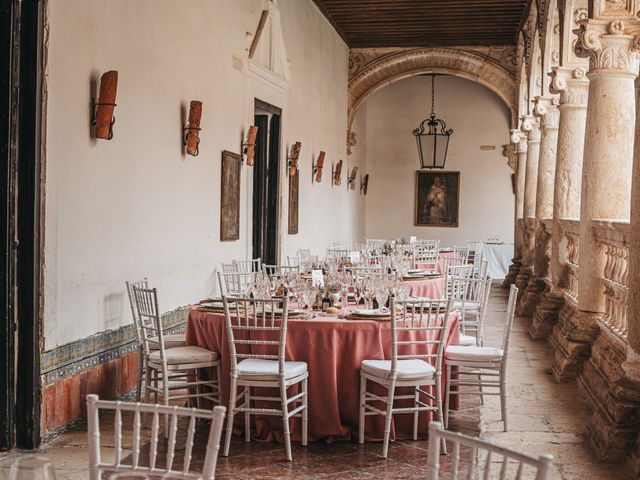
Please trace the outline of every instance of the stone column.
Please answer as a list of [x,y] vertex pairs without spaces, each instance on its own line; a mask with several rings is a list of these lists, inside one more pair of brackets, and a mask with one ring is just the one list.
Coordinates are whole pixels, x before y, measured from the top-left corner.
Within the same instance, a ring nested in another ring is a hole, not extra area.
[[535,220],[529,220],[529,244],[533,274],[528,283],[526,291],[522,295],[517,308],[518,315],[525,316],[531,316],[535,310],[542,293],[547,287],[546,277],[547,278],[550,253],[549,244],[550,234],[547,230],[553,214],[553,194],[555,171],[555,163],[558,129],[559,112],[557,108],[557,99],[553,97],[536,97],[535,102],[534,115],[539,120],[540,130],[540,147],[539,151],[535,203]]
[[[576,51],[589,57],[590,67],[587,76],[590,80],[582,173],[580,220],[578,302],[578,311],[558,329],[554,330],[554,343],[557,348],[552,365],[556,379],[563,381],[577,377],[585,360],[590,357],[592,344],[598,333],[597,319],[601,317],[604,310],[604,289],[601,279],[605,263],[605,256],[593,233],[591,221],[595,219],[629,219],[635,116],[635,80],[638,68],[634,37],[630,30],[621,19],[611,21],[590,19],[580,22],[581,26]],[[637,30],[639,22],[631,18],[627,22]]]
[[[581,170],[582,166],[589,81],[586,77],[586,68],[555,67],[552,72],[551,93],[560,94],[558,110],[559,114],[557,149],[555,171],[553,211],[553,223],[551,238],[550,280],[548,289],[543,295],[535,311],[529,333],[533,339],[542,339],[548,337],[557,321],[560,310],[564,304],[563,289],[565,285],[562,277],[566,255],[560,219],[579,219],[580,211]],[[569,305],[570,310],[566,314],[575,312],[575,305]]]
[[527,139],[527,152],[525,168],[525,176],[523,202],[523,249],[522,253],[523,263],[516,280],[521,296],[527,286],[533,270],[533,249],[535,241],[535,217],[536,199],[537,181],[540,147],[541,133],[538,119],[531,115],[525,115],[522,119],[522,131],[526,133]]
[[515,200],[514,246],[514,258],[509,268],[509,272],[503,283],[503,288],[508,288],[511,284],[515,283],[517,275],[522,265],[524,220],[523,222],[524,210],[525,170],[526,165],[527,147],[526,135],[520,129],[513,129],[510,131],[511,137],[511,146],[515,149],[516,163]]

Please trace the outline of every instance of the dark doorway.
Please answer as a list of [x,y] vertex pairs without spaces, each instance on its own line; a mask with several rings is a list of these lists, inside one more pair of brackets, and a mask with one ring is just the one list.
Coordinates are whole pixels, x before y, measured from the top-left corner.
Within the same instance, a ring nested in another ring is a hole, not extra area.
[[9,0],[0,3],[0,209],[1,213],[0,228],[2,247],[0,255],[0,449],[20,448],[29,449],[38,448],[40,441],[40,291],[41,259],[40,212],[41,166],[40,156],[41,138],[40,134],[42,33],[42,2],[38,0]]
[[255,124],[258,128],[253,175],[253,211],[252,254],[253,258],[261,258],[264,264],[277,264],[278,197],[279,189],[278,179],[279,175],[279,157],[281,109],[256,99],[255,104]]

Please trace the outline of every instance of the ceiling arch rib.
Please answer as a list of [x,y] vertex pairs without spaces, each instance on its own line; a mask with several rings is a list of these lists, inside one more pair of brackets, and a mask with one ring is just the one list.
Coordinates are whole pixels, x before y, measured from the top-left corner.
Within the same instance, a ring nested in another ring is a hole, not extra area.
[[472,80],[486,87],[498,95],[510,110],[512,127],[516,127],[518,111],[518,90],[515,77],[506,69],[482,55],[468,51],[444,48],[419,48],[386,54],[372,60],[355,72],[349,82],[349,101],[348,124],[350,129],[357,111],[367,97],[380,88],[403,78],[424,73],[437,73],[448,74]]

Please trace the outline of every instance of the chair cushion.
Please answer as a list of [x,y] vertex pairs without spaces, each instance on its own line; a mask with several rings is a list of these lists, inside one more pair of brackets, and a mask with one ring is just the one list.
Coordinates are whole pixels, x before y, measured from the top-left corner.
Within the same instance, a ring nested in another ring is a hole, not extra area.
[[479,310],[480,310],[480,302],[472,301],[468,301],[454,300],[453,304],[453,308],[456,309],[462,309],[464,306],[464,310],[468,311]]
[[[249,358],[243,360],[238,364],[237,368],[239,376],[247,377],[251,377],[256,380],[276,380],[279,372],[279,362],[275,360],[259,359]],[[306,362],[285,361],[285,378],[290,379],[307,373],[307,366]]]
[[477,340],[475,336],[466,335],[464,334],[460,334],[460,340],[458,344],[458,346],[476,346],[477,344]]
[[[419,359],[411,360],[398,360],[397,365],[397,379],[410,380],[425,378],[433,378],[436,370],[431,364]],[[391,360],[365,360],[360,364],[363,371],[371,375],[381,378],[385,378],[389,376],[391,372]]]
[[[165,351],[166,360],[168,365],[174,365],[212,362],[218,359],[218,354],[217,353],[204,348],[195,346],[186,346],[167,349]],[[149,355],[149,359],[153,362],[160,363],[160,351],[158,350]]]
[[[164,345],[166,349],[186,346],[186,338],[184,333],[180,334],[163,335]],[[153,337],[148,339],[150,349],[155,350],[159,349],[159,346],[157,337]]]
[[445,359],[449,360],[486,362],[491,361],[500,361],[503,357],[504,350],[493,347],[465,346],[448,346],[445,351]]

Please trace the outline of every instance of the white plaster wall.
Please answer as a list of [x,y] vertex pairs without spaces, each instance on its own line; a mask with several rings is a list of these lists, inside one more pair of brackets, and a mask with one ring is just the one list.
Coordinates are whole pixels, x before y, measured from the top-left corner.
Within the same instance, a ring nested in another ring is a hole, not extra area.
[[[477,83],[452,76],[439,76],[436,80],[436,114],[455,130],[450,142],[446,171],[460,171],[460,207],[458,228],[414,227],[415,173],[419,166],[415,137],[411,133],[430,112],[430,77],[418,76],[401,80],[383,88],[369,97],[356,117],[356,122],[366,117],[366,141],[367,169],[371,175],[369,193],[366,199],[366,236],[370,238],[406,238],[412,235],[422,238],[440,238],[442,243],[451,245],[473,240],[484,240],[491,235],[497,235],[503,241],[513,243],[513,220],[514,198],[511,183],[512,170],[508,167],[501,146],[509,142],[509,112],[497,96]],[[495,151],[482,151],[480,145],[495,145]]]
[[[252,121],[254,96],[283,107],[282,144],[286,146],[301,140],[300,235],[286,236],[287,182],[282,178],[281,256],[303,246],[318,252],[333,239],[351,239],[363,230],[350,220],[360,212],[362,200],[353,191],[331,189],[328,174],[320,185],[311,185],[310,160],[320,149],[327,151],[327,163],[346,156],[346,125],[348,49],[310,0],[279,0],[292,80],[286,94],[251,78],[246,67],[247,32],[254,32],[265,4],[264,0],[109,0],[49,0],[48,98],[46,144],[45,294],[45,350],[108,329],[117,328],[131,321],[123,282],[146,276],[160,291],[160,308],[164,312],[214,293],[214,272],[221,262],[251,255],[251,168],[242,167],[241,238],[235,242],[220,242],[220,157],[223,149],[239,152],[241,136]],[[89,132],[90,81],[111,68],[119,71],[115,132],[112,141],[90,140]],[[182,111],[192,99],[203,100],[200,156],[184,157],[181,148]],[[233,68],[233,56],[244,60],[242,69]]]

